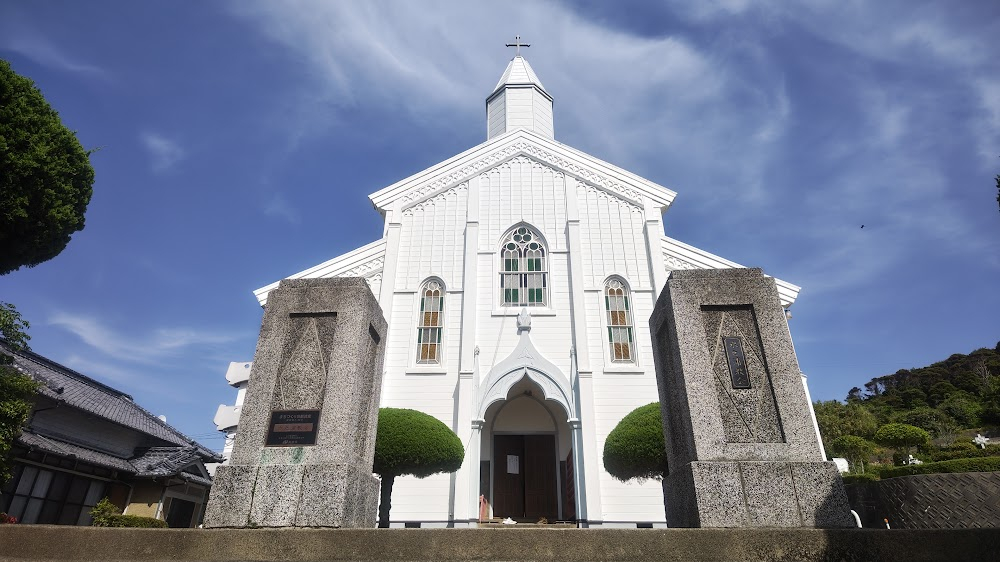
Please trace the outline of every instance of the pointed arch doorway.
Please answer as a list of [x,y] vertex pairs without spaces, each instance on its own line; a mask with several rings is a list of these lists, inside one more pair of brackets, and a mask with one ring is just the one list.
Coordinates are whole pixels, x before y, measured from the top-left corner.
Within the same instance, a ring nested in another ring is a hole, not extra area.
[[[578,410],[579,393],[560,368],[544,357],[531,342],[531,316],[525,308],[517,317],[518,343],[507,357],[492,367],[481,384],[478,375],[478,361],[473,378],[474,411],[470,455],[482,461],[471,465],[470,489],[472,504],[477,509],[481,520],[490,517],[508,517],[530,520],[536,515],[551,520],[552,502],[554,498],[556,520],[586,521],[587,514],[582,451],[583,440]],[[576,373],[575,352],[570,347],[571,373]],[[493,509],[497,492],[503,496],[499,509]]]
[[548,522],[575,518],[572,474],[572,448],[571,429],[567,421],[567,412],[557,403],[545,400],[541,388],[526,376],[511,387],[505,400],[494,403],[486,412],[485,421],[484,449],[490,452],[489,466],[484,472],[490,475],[485,496],[490,500],[493,518],[510,518],[521,521],[534,522],[544,517]]

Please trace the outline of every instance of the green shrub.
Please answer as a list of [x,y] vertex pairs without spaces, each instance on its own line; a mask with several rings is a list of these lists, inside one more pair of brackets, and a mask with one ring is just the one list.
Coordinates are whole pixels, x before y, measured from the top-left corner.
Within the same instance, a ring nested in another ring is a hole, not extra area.
[[879,476],[877,474],[869,473],[855,473],[853,474],[843,474],[842,477],[845,485],[872,482],[879,480]]
[[853,435],[844,435],[834,440],[830,446],[834,453],[847,459],[850,463],[853,472],[864,472],[865,468],[864,463],[876,452],[877,448],[875,444],[861,437]]
[[955,421],[943,411],[925,406],[914,409],[896,412],[890,416],[890,422],[909,425],[923,429],[931,435],[935,437],[943,433],[947,433],[954,430],[957,426]]
[[463,463],[465,451],[460,438],[446,425],[436,418],[425,413],[409,409],[379,408],[373,471],[381,476],[379,513],[379,527],[388,527],[391,504],[391,493],[395,477],[402,475],[411,475],[421,478],[438,473],[456,472]]
[[891,423],[883,426],[877,431],[874,437],[875,442],[886,447],[897,449],[898,452],[904,454],[908,452],[911,447],[922,445],[931,439],[927,431],[911,425],[900,423]]
[[948,473],[975,472],[993,472],[1000,471],[1000,457],[986,457],[982,458],[968,458],[912,465],[893,467],[885,467],[880,470],[881,479],[921,474]]
[[164,521],[156,518],[132,515],[125,515],[121,514],[118,508],[106,496],[91,510],[92,522],[92,526],[103,527],[121,527],[144,528],[166,528],[168,524]]
[[928,447],[922,456],[931,461],[941,461],[965,458],[974,458],[1000,456],[1000,446],[988,446],[983,449],[968,441],[960,441],[945,447]]
[[667,471],[667,465],[660,404],[655,402],[635,409],[624,417],[609,434],[605,442],[603,457],[605,469],[615,478],[623,482],[632,479],[642,480],[647,479],[662,480]]

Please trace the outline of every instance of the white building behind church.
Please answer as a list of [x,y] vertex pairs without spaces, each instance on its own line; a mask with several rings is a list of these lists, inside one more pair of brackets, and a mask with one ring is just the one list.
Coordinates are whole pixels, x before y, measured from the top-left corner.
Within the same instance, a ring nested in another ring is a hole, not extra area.
[[[584,526],[665,525],[663,491],[658,481],[620,483],[603,470],[603,441],[621,418],[637,407],[658,400],[647,318],[670,270],[742,266],[665,236],[662,218],[675,196],[674,191],[554,140],[553,100],[524,57],[514,56],[487,101],[486,142],[369,195],[385,222],[382,238],[288,278],[359,276],[366,278],[389,323],[381,406],[416,409],[435,416],[455,431],[465,446],[467,456],[460,471],[426,478],[398,477],[393,490],[391,525],[418,522],[423,526],[462,526],[479,519],[481,495],[492,518],[578,520]],[[785,308],[795,300],[800,287],[778,280],[779,295]],[[254,291],[262,306],[277,282]],[[235,432],[230,406],[222,422]]]

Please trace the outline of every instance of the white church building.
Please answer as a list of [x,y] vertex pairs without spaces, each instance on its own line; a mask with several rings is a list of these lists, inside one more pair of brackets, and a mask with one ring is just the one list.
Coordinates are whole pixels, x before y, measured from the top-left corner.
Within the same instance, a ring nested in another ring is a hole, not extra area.
[[[388,321],[381,405],[425,411],[453,429],[465,446],[466,458],[459,472],[422,478],[396,477],[390,514],[392,526],[467,526],[484,517],[528,521],[578,521],[581,526],[665,526],[663,489],[658,481],[620,483],[604,470],[602,455],[605,437],[628,412],[658,399],[648,322],[655,301],[671,270],[742,267],[735,263],[665,236],[662,217],[675,197],[674,191],[554,140],[553,98],[520,53],[511,60],[486,102],[486,141],[370,195],[370,200],[384,219],[382,238],[288,278],[359,276],[367,280]],[[235,432],[238,407],[221,406],[219,429]],[[781,303],[786,309],[796,299],[800,287],[778,280]],[[238,388],[246,384],[244,363],[238,363],[227,377]],[[263,306],[276,282],[254,292]]]

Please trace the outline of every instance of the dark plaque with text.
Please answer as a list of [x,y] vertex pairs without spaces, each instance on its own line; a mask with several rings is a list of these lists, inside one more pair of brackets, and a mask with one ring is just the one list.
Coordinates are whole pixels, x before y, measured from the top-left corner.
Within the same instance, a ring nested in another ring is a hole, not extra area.
[[272,411],[265,445],[273,447],[288,446],[305,446],[316,445],[317,431],[320,410],[286,410],[284,411]]
[[738,337],[724,337],[723,341],[727,358],[733,389],[747,389],[751,388],[751,384],[741,339]]

